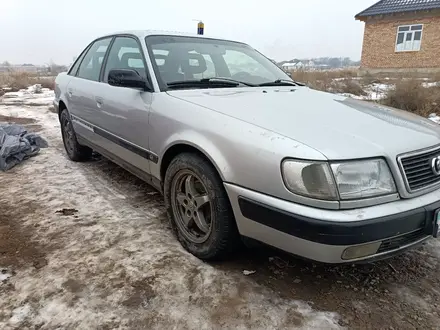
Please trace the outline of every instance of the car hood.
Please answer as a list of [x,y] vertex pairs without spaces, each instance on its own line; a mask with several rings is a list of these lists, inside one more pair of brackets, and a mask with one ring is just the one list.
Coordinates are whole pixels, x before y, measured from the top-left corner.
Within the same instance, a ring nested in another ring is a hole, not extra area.
[[440,143],[440,126],[431,121],[405,111],[383,106],[376,103],[361,101],[333,94],[321,92],[305,87],[289,87],[271,88],[244,88],[176,91],[168,92],[170,95],[258,126],[295,140],[315,149],[323,154],[329,159],[349,159],[382,156],[388,156],[392,158],[399,154],[432,146]]

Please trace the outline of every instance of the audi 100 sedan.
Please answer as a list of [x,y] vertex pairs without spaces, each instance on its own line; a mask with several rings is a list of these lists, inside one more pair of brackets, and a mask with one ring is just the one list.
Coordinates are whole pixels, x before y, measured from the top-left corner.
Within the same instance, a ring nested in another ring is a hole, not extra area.
[[170,222],[177,238],[188,251],[202,259],[221,259],[239,247],[241,241],[258,241],[308,259],[326,263],[341,263],[374,260],[390,256],[417,245],[438,234],[438,212],[440,208],[440,130],[436,124],[413,114],[376,104],[313,90],[293,80],[270,60],[245,43],[182,34],[134,31],[104,36],[90,43],[67,72],[57,76],[54,105],[58,111],[64,144],[68,157],[74,161],[86,161],[94,150],[151,184],[163,193]]

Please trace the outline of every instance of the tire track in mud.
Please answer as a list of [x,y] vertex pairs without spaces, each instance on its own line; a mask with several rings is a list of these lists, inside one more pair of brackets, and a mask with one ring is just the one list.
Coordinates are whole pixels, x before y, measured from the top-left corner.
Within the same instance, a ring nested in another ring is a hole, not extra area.
[[18,268],[26,264],[30,263],[37,269],[47,264],[45,257],[47,251],[54,247],[48,246],[42,246],[37,242],[33,240],[35,228],[21,225],[23,218],[28,217],[38,209],[38,205],[30,201],[20,204],[20,208],[4,202],[0,193],[0,265],[6,265],[14,271]]

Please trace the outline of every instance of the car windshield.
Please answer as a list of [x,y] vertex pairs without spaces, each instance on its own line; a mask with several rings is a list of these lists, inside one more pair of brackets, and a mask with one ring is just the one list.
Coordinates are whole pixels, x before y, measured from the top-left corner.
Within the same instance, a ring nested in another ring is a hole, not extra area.
[[[196,37],[170,36],[154,36],[145,37],[150,56],[153,60],[154,69],[162,90],[179,82],[180,87],[185,87],[185,82],[188,82],[188,88],[204,88],[203,83],[197,84],[191,83],[195,81],[209,82],[207,78],[227,78],[248,85],[255,85],[272,82],[278,80],[292,80],[278,66],[248,45],[236,42],[221,40]],[[211,87],[221,87],[225,84],[214,85],[211,80]]]

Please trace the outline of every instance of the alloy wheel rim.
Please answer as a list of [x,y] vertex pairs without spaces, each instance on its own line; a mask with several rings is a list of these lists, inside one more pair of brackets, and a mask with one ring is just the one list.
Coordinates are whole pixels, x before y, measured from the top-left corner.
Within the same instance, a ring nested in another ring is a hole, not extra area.
[[186,170],[182,170],[173,178],[171,190],[171,203],[176,222],[182,234],[193,243],[202,243],[206,241],[210,235],[212,228],[212,203],[207,190],[203,183],[192,171]]

